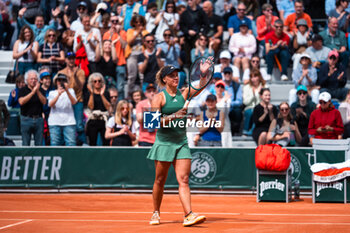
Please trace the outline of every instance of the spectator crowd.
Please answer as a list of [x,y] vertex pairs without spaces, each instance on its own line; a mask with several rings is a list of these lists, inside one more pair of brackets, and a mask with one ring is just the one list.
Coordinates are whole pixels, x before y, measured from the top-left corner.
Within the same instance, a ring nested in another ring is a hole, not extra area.
[[[213,56],[215,63],[212,83],[190,102],[189,115],[198,120],[222,121],[220,126],[203,127],[188,133],[189,144],[193,146],[232,146],[232,136],[241,135],[252,136],[257,145],[275,143],[285,146],[311,146],[313,138],[337,139],[350,137],[350,94],[346,87],[349,58],[348,40],[347,35],[350,30],[350,8],[348,0],[326,0],[314,5],[314,1],[290,0],[213,0],[147,0],[67,0],[63,1],[35,0],[9,1],[0,0],[0,46],[5,50],[12,49],[17,71],[16,88],[10,92],[7,107],[20,110],[20,127],[23,145],[30,145],[32,135],[35,145],[70,146],[81,145],[150,146],[154,143],[156,130],[143,128],[143,112],[151,109],[152,98],[162,89],[156,84],[156,73],[165,66],[172,65],[178,68],[179,90],[184,89],[191,64],[198,58]],[[289,93],[289,98],[275,107],[271,102],[270,83],[291,81],[295,86]],[[0,145],[3,141],[10,115],[5,104],[0,102],[1,112]],[[13,35],[17,39],[11,47],[11,39]],[[14,35],[15,24],[19,35]]]

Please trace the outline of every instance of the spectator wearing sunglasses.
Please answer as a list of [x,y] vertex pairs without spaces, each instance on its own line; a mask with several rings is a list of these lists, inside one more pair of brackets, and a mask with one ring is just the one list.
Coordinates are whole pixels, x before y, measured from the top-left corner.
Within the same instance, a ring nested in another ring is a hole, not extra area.
[[321,93],[325,91],[329,92],[332,97],[342,101],[345,99],[348,90],[345,86],[347,81],[347,77],[346,70],[343,65],[339,61],[339,53],[333,49],[328,55],[328,62],[324,63],[321,67],[318,78],[317,83],[321,87],[320,92]]
[[118,101],[118,91],[115,87],[111,87],[108,89],[110,100],[110,108],[108,109],[109,115],[110,117],[114,115],[115,113]]
[[126,33],[122,28],[120,20],[122,19],[118,16],[113,14],[112,15],[110,19],[111,25],[110,30],[106,32],[103,36],[103,40],[108,40],[115,41],[114,45],[117,57],[116,76],[116,80],[117,84],[116,87],[118,91],[119,95],[119,100],[124,99],[124,88],[125,84],[126,70],[125,66],[126,64],[126,60],[124,50],[127,44],[126,39],[127,41]]
[[260,64],[260,60],[259,56],[255,55],[251,58],[249,66],[249,68],[244,71],[242,80],[244,85],[249,83],[250,77],[250,72],[255,69],[260,71],[261,75],[266,82],[270,81],[268,78],[267,71],[265,67],[261,67]]
[[146,87],[151,83],[155,84],[155,77],[157,72],[164,66],[165,60],[165,56],[161,48],[156,48],[155,45],[156,45],[155,36],[152,34],[147,34],[144,38],[144,45],[145,49],[143,53],[138,56],[138,66],[140,73],[144,74],[143,85],[142,89],[144,93],[146,91]]
[[50,29],[46,31],[45,39],[45,43],[40,46],[39,49],[37,60],[38,63],[41,63],[42,66],[47,66],[50,68],[52,77],[54,77],[59,70],[62,69],[62,65],[64,64],[65,60],[65,56],[63,48],[60,42],[57,42],[57,35],[55,30],[51,29]]
[[303,85],[299,85],[297,88],[297,100],[291,106],[291,112],[296,123],[297,123],[299,131],[301,135],[301,139],[298,144],[300,146],[309,146],[308,126],[311,113],[316,109],[316,104],[309,98],[308,93],[307,87]]
[[331,101],[331,94],[327,92],[322,92],[319,97],[319,101],[320,107],[316,109],[311,113],[308,128],[308,132],[310,139],[310,143],[312,144],[313,138],[324,139],[340,139],[344,131],[344,128],[340,112],[335,108]]
[[245,21],[248,27],[248,31],[251,35],[252,33],[252,24],[251,20],[247,17],[246,17],[245,13],[247,8],[246,8],[245,4],[241,2],[242,3],[239,3],[236,10],[237,10],[237,14],[236,14],[232,16],[228,19],[228,25],[227,25],[230,36],[231,36],[235,33],[236,33],[240,31],[240,26],[242,21]]
[[300,58],[299,65],[294,69],[292,73],[292,77],[295,87],[295,88],[290,90],[289,95],[289,103],[290,105],[296,101],[297,95],[296,97],[297,89],[296,89],[299,85],[303,85],[306,86],[311,94],[312,101],[316,104],[318,103],[318,99],[319,91],[317,87],[316,88],[317,76],[317,71],[312,65],[311,57],[308,54],[304,53],[299,56],[301,57]]
[[67,28],[71,28],[71,30],[73,30],[71,27],[72,22],[76,20],[84,14],[88,14],[92,12],[93,8],[90,0],[70,0],[70,1],[66,7],[65,9],[64,16],[64,21]]

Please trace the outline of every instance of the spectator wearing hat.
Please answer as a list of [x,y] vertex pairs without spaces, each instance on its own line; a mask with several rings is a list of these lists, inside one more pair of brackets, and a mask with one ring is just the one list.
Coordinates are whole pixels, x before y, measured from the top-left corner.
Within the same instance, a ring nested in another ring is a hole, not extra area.
[[320,68],[322,64],[323,64],[327,61],[328,55],[331,50],[331,49],[327,48],[329,47],[323,46],[323,38],[318,34],[314,34],[311,39],[313,41],[312,42],[311,46],[306,49],[305,53],[309,54],[311,58],[313,67],[315,67],[318,72]]
[[203,34],[199,34],[199,35],[195,43],[195,49],[194,47],[191,51],[191,62],[194,63],[196,59],[200,58],[201,57],[205,57],[214,56],[214,52],[213,47],[214,42],[213,40],[209,41],[208,37]]
[[245,4],[241,2],[242,3],[239,3],[236,10],[237,10],[237,14],[236,14],[232,16],[228,19],[228,23],[227,27],[230,35],[231,36],[235,33],[236,33],[240,31],[240,25],[242,22],[243,21],[247,24],[249,33],[252,34],[252,23],[250,19],[245,15],[246,9],[246,8]]
[[[204,122],[208,121],[212,123],[207,126],[203,125],[203,127],[200,127],[199,130],[201,138],[198,143],[198,146],[220,147],[222,146],[221,139],[221,134],[223,131],[225,123],[225,116],[223,111],[217,109],[216,105],[217,103],[217,99],[215,95],[211,94],[209,95],[208,95],[205,102],[207,107],[207,109],[202,111],[202,115],[201,113],[199,120],[202,122]],[[220,124],[216,124],[215,122],[221,122]]]
[[103,40],[107,40],[116,41],[114,45],[115,45],[115,49],[117,57],[116,78],[117,85],[116,87],[118,91],[119,95],[119,100],[124,99],[124,90],[126,74],[126,70],[125,66],[126,64],[126,60],[124,52],[124,48],[125,48],[127,43],[126,40],[126,32],[122,29],[121,22],[122,24],[121,19],[119,16],[112,14],[110,19],[111,23],[111,25],[110,30],[106,32],[103,36]]
[[[231,135],[239,133],[240,127],[242,120],[242,108],[243,102],[242,91],[242,87],[239,82],[237,82],[233,81],[233,73],[231,68],[227,66],[224,70],[224,76],[223,80],[225,84],[225,98],[230,98],[230,102],[228,112],[229,120],[231,121],[227,121],[226,127],[227,129],[231,129]],[[227,95],[226,97],[226,93],[227,91]],[[217,102],[220,103],[220,101]]]
[[341,63],[342,63],[344,67],[347,67],[349,62],[349,56],[350,54],[348,50],[347,52],[347,42],[346,37],[344,32],[338,29],[338,19],[334,17],[332,17],[328,19],[328,29],[324,30],[318,34],[322,35],[324,45],[332,50],[336,50],[339,54]]
[[73,21],[77,20],[78,19],[83,15],[86,14],[90,14],[93,10],[93,8],[90,0],[70,0],[70,2],[66,5],[64,13],[64,17],[63,17],[65,24],[67,28],[73,30],[71,25]]
[[308,127],[308,133],[310,137],[310,143],[312,143],[313,138],[324,139],[340,139],[344,131],[344,128],[340,112],[334,107],[331,101],[331,94],[327,92],[322,92],[319,97],[319,101],[320,107],[313,111],[311,114]]
[[299,64],[300,57],[311,44],[310,35],[310,31],[308,30],[308,26],[306,20],[302,19],[299,19],[297,23],[297,30],[295,35],[293,38],[293,45],[294,53],[292,57],[293,63],[293,70],[296,69]]
[[337,0],[335,3],[335,8],[330,11],[328,15],[328,17],[334,17],[338,19],[338,29],[344,31],[342,32],[347,32],[349,24],[350,17],[348,12],[346,11],[348,8],[349,4],[349,0]]
[[75,64],[76,56],[74,52],[66,52],[66,67],[58,72],[67,76],[68,82],[68,88],[74,90],[75,95],[77,102],[73,105],[74,115],[76,122],[76,127],[77,137],[76,141],[77,145],[81,145],[87,142],[86,140],[84,123],[83,120],[84,116],[83,112],[84,108],[84,98],[83,94],[84,86],[86,82],[85,72],[81,69]]
[[76,146],[76,121],[74,115],[73,105],[77,104],[77,100],[73,89],[69,88],[67,75],[59,73],[52,79],[57,90],[50,91],[48,98],[48,104],[51,109],[50,116],[49,114],[48,122],[50,133],[50,138],[51,146],[59,146],[63,145],[68,146]]
[[79,18],[78,16],[71,24],[68,22],[66,22],[66,27],[75,32],[79,30],[83,30],[84,27],[82,21],[82,16],[88,14],[88,10],[87,5],[84,1],[80,1],[82,2],[79,2],[77,10]]
[[26,71],[25,77],[26,85],[19,90],[19,97],[18,101],[21,106],[21,123],[22,145],[25,146],[29,146],[30,144],[32,133],[34,136],[34,145],[38,146],[42,145],[43,139],[44,122],[43,115],[43,105],[47,102],[44,91],[40,87],[39,80],[39,76],[38,72],[34,70]]
[[57,18],[60,12],[60,8],[58,7],[54,10],[52,9],[51,13],[54,19],[54,21],[49,25],[45,25],[44,16],[38,14],[35,18],[34,24],[30,24],[23,16],[27,8],[22,8],[18,13],[18,25],[20,29],[23,25],[27,25],[31,28],[34,33],[35,41],[39,42],[39,46],[40,46],[45,43],[44,42],[44,38],[45,40],[47,30],[51,29],[53,30],[57,30],[58,26],[58,22]]
[[276,59],[279,59],[282,68],[281,75],[281,80],[286,81],[288,80],[287,72],[288,64],[289,66],[290,55],[288,47],[290,40],[289,36],[283,32],[283,21],[277,19],[274,24],[276,30],[271,32],[266,35],[265,43],[266,51],[266,60],[268,69],[267,74],[268,72],[268,80],[270,80]]
[[107,3],[108,2],[101,2],[97,4],[94,15],[92,17],[90,23],[93,26],[91,27],[99,28],[101,32],[101,36],[102,35],[109,29],[110,17],[109,7]]
[[239,32],[233,34],[230,39],[228,48],[230,52],[234,54],[234,66],[241,68],[243,72],[247,69],[249,68],[249,62],[252,56],[256,51],[256,40],[254,36],[252,34],[248,33],[248,26],[247,21],[243,20],[242,20],[240,25],[239,28]]
[[243,95],[244,113],[244,117],[243,134],[246,135],[251,136],[253,131],[254,127],[252,119],[252,116],[254,108],[259,104],[261,100],[260,97],[260,90],[263,88],[267,88],[268,86],[262,76],[259,70],[255,69],[254,69],[250,71],[248,83],[243,86]]
[[343,65],[339,61],[339,55],[337,51],[333,50],[328,54],[328,62],[324,63],[321,67],[318,77],[317,84],[321,86],[320,93],[325,91],[329,92],[332,97],[337,99],[341,101],[345,99],[348,90],[345,86],[347,81],[347,77],[346,70]]
[[216,64],[214,67],[214,72],[221,72],[223,77],[224,75],[224,68],[229,67],[232,69],[232,73],[233,75],[232,77],[233,81],[238,82],[240,81],[240,73],[238,68],[230,63],[232,56],[231,58],[231,53],[227,50],[222,50],[219,57],[219,64]]
[[316,106],[316,104],[309,98],[308,93],[307,87],[303,85],[299,85],[296,90],[297,90],[297,99],[291,106],[291,113],[298,126],[299,131],[301,135],[301,139],[299,143],[297,144],[300,146],[309,146],[308,126],[311,113],[315,110]]
[[289,95],[289,105],[290,105],[296,101],[297,88],[301,85],[308,87],[308,90],[311,94],[312,101],[317,104],[318,103],[318,99],[319,91],[317,87],[316,89],[317,75],[317,71],[312,65],[311,57],[306,53],[302,53],[300,57],[300,65],[299,65],[294,69],[292,73],[292,77],[295,87],[295,88],[290,90]]
[[136,117],[138,122],[140,126],[138,141],[138,145],[141,146],[151,146],[154,144],[156,135],[156,130],[154,129],[144,129],[143,126],[143,120],[144,112],[147,111],[151,111],[151,105],[152,101],[154,98],[155,94],[157,94],[157,90],[154,84],[150,83],[146,88],[145,94],[146,98],[146,99],[140,101],[136,106]]
[[144,36],[144,45],[145,49],[143,53],[138,56],[138,68],[140,72],[144,75],[143,83],[143,87],[142,89],[144,92],[146,88],[149,83],[155,83],[155,77],[157,72],[164,66],[165,60],[165,55],[162,50],[161,48],[156,48],[156,44],[155,37],[153,34],[148,34]]
[[297,31],[297,25],[295,22],[297,22],[301,19],[304,19],[307,23],[308,28],[311,30],[313,25],[312,22],[311,18],[308,14],[304,12],[304,8],[303,1],[301,0],[297,0],[294,2],[294,6],[295,12],[291,14],[285,19],[284,24],[284,32],[288,34],[292,37],[293,37],[296,35]]

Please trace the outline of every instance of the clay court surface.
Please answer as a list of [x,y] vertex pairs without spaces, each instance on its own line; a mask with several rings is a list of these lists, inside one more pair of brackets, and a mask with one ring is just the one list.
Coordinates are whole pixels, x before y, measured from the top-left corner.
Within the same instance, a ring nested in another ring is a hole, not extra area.
[[166,194],[164,198],[161,213],[161,225],[151,227],[148,223],[152,210],[152,203],[151,194],[10,194],[0,194],[0,232],[32,233],[36,232],[45,233],[71,233],[148,232],[267,232],[278,232],[282,233],[293,232],[350,232],[350,204],[324,203],[313,204],[310,197],[302,197],[302,201],[289,203],[271,202],[256,203],[256,197],[252,195],[243,196],[237,195],[192,195],[193,211],[207,215],[207,221],[199,225],[186,228],[182,227],[183,212],[177,194]]

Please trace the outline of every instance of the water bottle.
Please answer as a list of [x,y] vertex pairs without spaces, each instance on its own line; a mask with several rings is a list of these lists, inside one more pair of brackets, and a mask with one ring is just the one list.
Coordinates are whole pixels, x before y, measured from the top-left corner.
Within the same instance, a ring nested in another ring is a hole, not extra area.
[[299,200],[300,198],[300,184],[299,180],[296,180],[294,186],[294,198],[295,200]]

